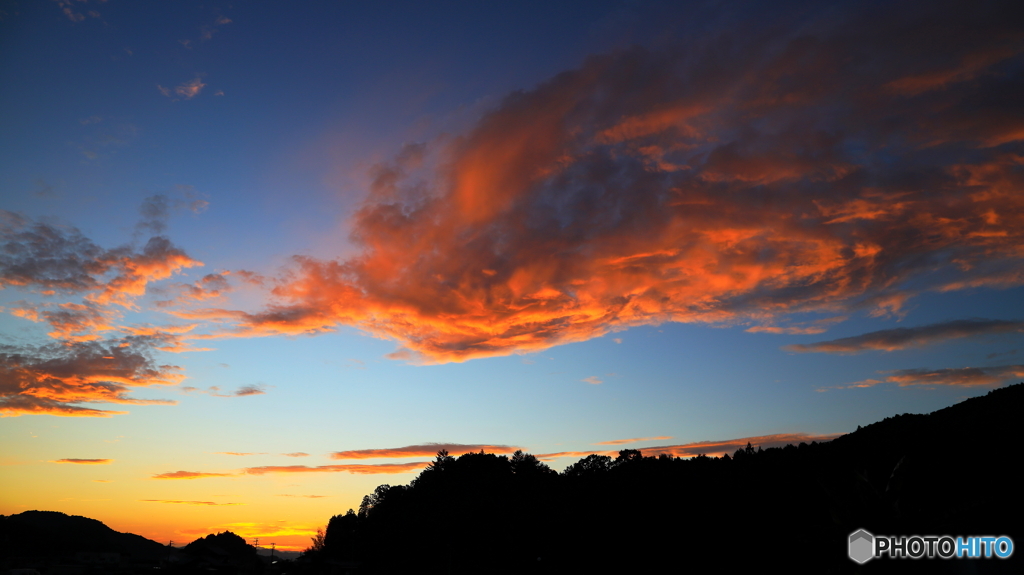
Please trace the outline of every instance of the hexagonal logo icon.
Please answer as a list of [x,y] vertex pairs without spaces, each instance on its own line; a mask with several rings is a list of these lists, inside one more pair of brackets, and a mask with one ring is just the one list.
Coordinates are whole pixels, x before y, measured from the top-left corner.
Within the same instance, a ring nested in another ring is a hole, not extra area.
[[862,565],[873,557],[873,542],[874,538],[872,534],[863,529],[859,529],[849,535],[848,552],[850,559]]

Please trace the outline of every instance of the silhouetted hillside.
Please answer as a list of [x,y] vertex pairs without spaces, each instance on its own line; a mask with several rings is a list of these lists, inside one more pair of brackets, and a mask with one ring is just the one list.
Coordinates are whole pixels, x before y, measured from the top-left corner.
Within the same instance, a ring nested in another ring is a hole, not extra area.
[[859,429],[832,442],[762,450],[749,447],[722,458],[644,457],[639,450],[622,450],[616,459],[592,454],[557,474],[531,455],[518,452],[510,458],[480,452],[454,458],[443,452],[408,486],[382,485],[364,499],[359,511],[330,518],[323,550],[306,556],[308,572],[441,573],[639,573],[688,570],[733,572],[780,564],[789,571],[828,573],[881,572],[1021,572],[1021,553],[1008,560],[876,560],[860,566],[847,559],[846,537],[857,528],[888,535],[1008,535],[1020,542],[1022,505],[1014,494],[1024,478],[1015,454],[1021,435],[1017,415],[1024,407],[1024,384],[1000,389],[928,415],[899,415]]
[[71,557],[78,552],[109,552],[118,553],[134,561],[156,561],[162,558],[166,551],[163,545],[138,535],[114,531],[98,520],[51,511],[27,511],[16,515],[0,516],[0,557],[21,556]]

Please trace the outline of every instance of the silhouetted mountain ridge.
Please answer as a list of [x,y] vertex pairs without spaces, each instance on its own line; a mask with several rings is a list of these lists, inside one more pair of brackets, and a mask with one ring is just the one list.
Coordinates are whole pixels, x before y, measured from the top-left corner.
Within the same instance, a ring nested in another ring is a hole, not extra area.
[[10,516],[0,516],[0,547],[7,556],[15,554],[27,555],[62,556],[82,551],[101,552],[114,552],[140,560],[157,560],[166,552],[163,545],[136,534],[116,532],[98,520],[51,511],[37,511],[33,510]]
[[[1008,561],[874,561],[862,567],[847,559],[846,537],[861,527],[877,534],[1009,535],[1019,542],[1021,502],[1012,495],[1024,479],[1014,456],[1020,434],[1016,417],[1024,406],[1024,385],[1019,383],[926,415],[893,416],[831,441],[763,450],[749,446],[723,458],[644,457],[639,450],[622,450],[617,458],[591,454],[557,474],[530,454],[516,453],[511,458],[480,452],[454,458],[443,452],[408,486],[382,485],[364,499],[359,511],[331,518],[323,550],[315,556],[322,562],[346,562],[376,573],[422,572],[426,573],[655,572],[703,557],[705,570],[740,571],[780,561],[792,572],[929,571],[1020,572],[1021,554]],[[661,553],[676,557],[667,564]]]

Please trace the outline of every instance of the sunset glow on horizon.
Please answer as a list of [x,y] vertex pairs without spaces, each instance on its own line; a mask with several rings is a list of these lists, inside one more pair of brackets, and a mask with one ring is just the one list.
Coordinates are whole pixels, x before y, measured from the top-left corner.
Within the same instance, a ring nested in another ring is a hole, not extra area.
[[828,440],[894,414],[930,412],[1024,379],[1024,13],[1012,3],[596,2],[485,4],[373,3],[139,5],[118,0],[57,0],[13,4],[0,13],[0,135],[5,151],[0,167],[0,515],[47,509],[99,519],[111,527],[178,545],[224,529],[281,549],[302,550],[330,517],[356,507],[378,484],[411,482],[442,448],[450,454],[530,452],[559,470],[585,456],[638,448],[646,455],[689,457]]

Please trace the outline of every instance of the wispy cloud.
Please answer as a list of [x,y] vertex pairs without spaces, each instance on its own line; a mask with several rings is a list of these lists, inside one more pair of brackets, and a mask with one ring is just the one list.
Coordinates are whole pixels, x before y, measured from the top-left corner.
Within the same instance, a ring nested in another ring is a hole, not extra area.
[[69,458],[65,458],[67,459],[52,460],[51,463],[60,463],[83,464],[91,465],[102,464],[108,464],[114,461],[111,459],[87,459]]
[[424,444],[393,448],[353,450],[335,452],[330,455],[331,459],[339,460],[350,459],[391,458],[434,456],[439,450],[446,450],[450,455],[455,456],[467,453],[483,451],[496,454],[507,453],[512,453],[523,448],[514,446],[485,444],[428,443]]
[[209,506],[230,506],[245,505],[245,503],[222,503],[206,501],[173,500],[144,499],[138,501],[147,502],[152,502],[174,504]]
[[749,443],[754,447],[768,448],[773,447],[781,447],[792,444],[829,441],[843,434],[836,434],[816,435],[801,433],[790,433],[747,437],[728,440],[696,442],[676,445],[642,448],[643,455],[654,456],[666,454],[678,457],[693,457],[699,455],[715,456],[725,454],[732,454],[737,450],[743,448]]
[[175,290],[179,294],[173,299],[156,301],[157,307],[168,307],[220,298],[233,290],[227,278],[230,272],[225,271],[220,273],[208,274],[190,284],[180,283],[163,289],[167,291]]
[[[843,434],[814,435],[801,433],[791,433],[749,437],[717,441],[704,441],[675,445],[644,447],[639,449],[644,456],[659,456],[663,454],[683,458],[693,457],[698,455],[717,456],[734,453],[738,449],[744,448],[749,442],[754,447],[769,448],[814,441],[829,441]],[[617,450],[572,451],[549,453],[537,455],[538,459],[549,461],[554,459],[570,457],[580,458],[596,454],[614,457],[618,455]],[[619,445],[613,442],[604,442],[596,445]],[[620,440],[624,442],[632,440]]]
[[328,473],[346,472],[352,474],[368,475],[373,474],[392,474],[412,472],[426,467],[431,462],[425,461],[418,462],[371,464],[340,464],[316,466],[295,465],[279,466],[264,466],[248,467],[232,473],[224,472],[177,471],[153,475],[151,479],[183,479],[188,480],[215,477],[234,477],[250,475],[283,474]]
[[431,462],[425,461],[420,462],[373,464],[343,464],[316,466],[312,467],[299,465],[283,466],[262,466],[245,468],[244,473],[252,475],[261,475],[271,473],[330,473],[345,472],[353,474],[391,474],[412,472],[426,467]]
[[196,392],[205,393],[212,396],[225,398],[238,397],[242,397],[266,394],[265,390],[266,386],[262,385],[247,385],[228,393],[221,393],[219,386],[212,386],[206,389],[201,389],[191,386],[187,386],[180,388],[187,393]]
[[[1013,21],[1000,6],[982,17],[939,3],[915,10],[887,12],[882,26],[877,13],[853,5],[845,16],[804,14],[807,26],[769,28],[761,35],[686,39],[688,44],[651,51],[638,48],[597,56],[531,90],[511,96],[460,137],[407,146],[393,160],[373,168],[370,195],[352,217],[353,239],[363,251],[350,259],[299,257],[274,289],[275,303],[257,312],[206,309],[206,317],[224,324],[223,337],[327,332],[348,324],[397,342],[396,359],[429,364],[529,352],[596,337],[633,326],[675,322],[731,324],[758,321],[757,332],[814,333],[824,326],[784,324],[795,312],[843,313],[862,309],[897,316],[916,292],[956,287],[1024,284],[1024,195],[1019,193],[1022,156],[1008,146],[1024,139],[1024,124],[1014,103],[1024,96],[1007,67],[1020,65],[1023,53]],[[706,47],[719,56],[713,67],[693,55]]]
[[238,475],[233,473],[219,473],[190,471],[178,471],[174,472],[169,472],[153,475],[151,479],[196,479],[214,477],[229,477]]
[[589,376],[579,381],[594,385],[598,385],[604,382],[596,376]]
[[825,392],[829,389],[847,389],[872,387],[884,383],[892,383],[901,387],[910,386],[926,386],[930,385],[964,387],[990,386],[1017,380],[1024,379],[1024,365],[1004,365],[1000,366],[930,369],[926,368],[905,369],[882,372],[883,376],[879,379],[867,379],[843,385],[818,389]]
[[952,339],[998,334],[1024,332],[1024,321],[1008,320],[964,319],[909,328],[897,328],[872,332],[856,336],[809,344],[797,344],[785,346],[784,350],[796,352],[818,352],[848,354],[872,350],[893,351],[916,347],[922,347]]
[[190,99],[198,95],[206,85],[198,76],[192,80],[176,87],[174,91],[175,94],[185,99]]
[[614,440],[596,443],[593,445],[621,445],[640,442],[671,439],[671,436],[658,436],[654,437],[649,437],[625,439]]

